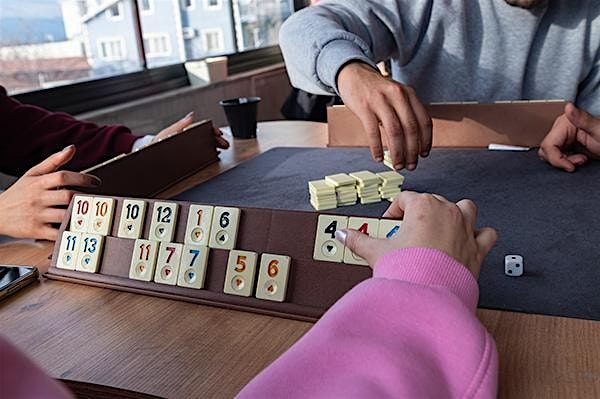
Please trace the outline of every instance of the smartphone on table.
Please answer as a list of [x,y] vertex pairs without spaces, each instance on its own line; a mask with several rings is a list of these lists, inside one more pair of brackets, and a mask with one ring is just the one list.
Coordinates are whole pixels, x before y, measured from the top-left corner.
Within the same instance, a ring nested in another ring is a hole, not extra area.
[[30,266],[0,265],[0,300],[5,298],[31,283],[37,281],[39,274],[37,268]]

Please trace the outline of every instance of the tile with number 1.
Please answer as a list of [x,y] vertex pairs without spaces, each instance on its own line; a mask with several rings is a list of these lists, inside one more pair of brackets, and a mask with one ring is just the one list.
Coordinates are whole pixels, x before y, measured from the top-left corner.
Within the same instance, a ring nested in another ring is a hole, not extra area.
[[175,203],[163,202],[155,202],[153,208],[151,224],[148,238],[153,241],[172,242],[175,232],[175,224],[177,220],[179,205]]
[[177,281],[179,269],[183,246],[182,244],[167,242],[161,242],[160,244],[156,268],[154,276],[154,281],[158,283],[170,285],[175,285]]
[[208,246],[214,207],[206,205],[197,205],[191,204],[189,210],[184,241],[184,242],[191,245]]

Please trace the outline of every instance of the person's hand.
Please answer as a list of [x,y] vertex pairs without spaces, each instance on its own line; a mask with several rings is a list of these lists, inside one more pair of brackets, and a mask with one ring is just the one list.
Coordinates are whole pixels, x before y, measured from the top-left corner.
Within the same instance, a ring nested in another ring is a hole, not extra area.
[[432,194],[423,194],[407,191],[401,193],[390,206],[383,216],[396,219],[403,218],[402,225],[398,233],[388,239],[378,239],[370,237],[355,230],[345,230],[336,233],[336,237],[357,255],[365,259],[371,266],[375,265],[378,259],[388,252],[403,248],[418,247],[434,248],[444,252],[466,266],[477,279],[483,260],[497,240],[497,234],[495,230],[488,227],[480,229],[476,229],[477,207],[471,200],[462,200],[455,204],[438,195]]
[[[185,116],[185,117],[171,125],[161,131],[154,137],[152,141],[153,143],[175,134],[181,133],[182,131],[193,123],[194,117],[194,112],[191,112]],[[223,137],[223,133],[217,128],[213,126],[213,130],[215,135],[218,148],[225,149],[229,148],[229,142]]]
[[55,241],[58,236],[58,230],[50,225],[61,223],[67,210],[58,208],[56,206],[67,206],[75,192],[64,187],[96,187],[102,183],[97,177],[70,171],[56,171],[63,165],[70,161],[75,153],[75,146],[71,145],[60,152],[54,154],[29,170],[7,190],[0,194],[0,234],[20,238],[31,238]]
[[420,101],[412,88],[386,78],[368,65],[360,62],[352,62],[343,67],[338,75],[337,82],[340,95],[345,104],[360,120],[367,134],[372,155],[376,161],[383,161],[383,145],[380,130],[381,123],[394,168],[399,170],[405,167],[410,170],[414,170],[417,165],[419,155],[425,157],[429,154],[432,143],[432,121],[427,111]]
[[554,166],[563,169],[568,172],[574,172],[576,168],[585,164],[591,158],[596,158],[600,156],[600,119],[594,117],[588,113],[575,107],[571,102],[565,106],[565,113],[557,118],[552,128],[542,142],[538,153],[539,157]]

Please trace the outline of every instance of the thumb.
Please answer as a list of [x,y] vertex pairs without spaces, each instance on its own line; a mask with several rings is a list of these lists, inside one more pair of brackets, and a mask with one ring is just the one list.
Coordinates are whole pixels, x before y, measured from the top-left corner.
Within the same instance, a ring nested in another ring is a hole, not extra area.
[[366,260],[371,266],[376,259],[376,245],[378,240],[355,230],[347,229],[343,230],[339,230],[335,232],[336,239],[341,242],[356,255]]
[[183,118],[164,129],[157,134],[152,141],[155,142],[163,139],[170,136],[181,132],[193,123],[194,112],[190,112]]
[[565,106],[565,114],[568,120],[576,127],[587,132],[591,135],[596,137],[600,137],[600,119],[594,117],[589,113],[579,109],[570,103]]
[[498,234],[497,234],[496,230],[490,227],[486,227],[477,231],[475,239],[480,251],[484,257],[489,253],[495,244],[498,238]]
[[74,145],[70,145],[61,151],[50,156],[40,163],[36,165],[26,172],[24,176],[38,176],[54,172],[67,163],[72,159],[76,152],[76,148]]

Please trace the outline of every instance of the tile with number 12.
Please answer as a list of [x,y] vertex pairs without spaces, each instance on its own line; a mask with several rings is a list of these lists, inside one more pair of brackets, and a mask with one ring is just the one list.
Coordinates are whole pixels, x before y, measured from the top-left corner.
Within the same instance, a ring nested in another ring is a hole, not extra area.
[[149,234],[149,239],[154,241],[169,242],[173,241],[175,230],[175,224],[177,220],[179,206],[177,203],[161,202],[155,202],[153,208],[151,224]]

